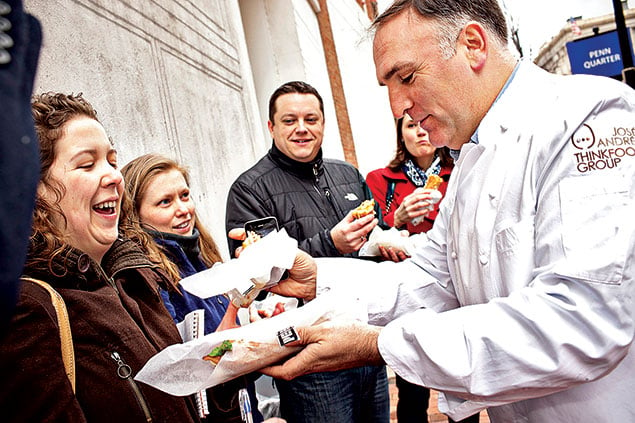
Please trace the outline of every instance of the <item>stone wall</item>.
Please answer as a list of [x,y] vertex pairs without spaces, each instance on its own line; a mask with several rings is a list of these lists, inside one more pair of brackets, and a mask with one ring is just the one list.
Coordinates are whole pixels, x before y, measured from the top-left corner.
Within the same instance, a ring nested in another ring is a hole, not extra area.
[[225,250],[224,216],[227,190],[239,173],[266,150],[258,120],[253,85],[237,3],[233,1],[148,0],[136,2],[115,0],[25,0],[26,9],[42,21],[44,40],[34,91],[82,92],[95,107],[108,133],[115,142],[121,166],[138,155],[150,152],[163,153],[185,163],[191,170],[193,192],[201,218],[207,225],[220,246]]

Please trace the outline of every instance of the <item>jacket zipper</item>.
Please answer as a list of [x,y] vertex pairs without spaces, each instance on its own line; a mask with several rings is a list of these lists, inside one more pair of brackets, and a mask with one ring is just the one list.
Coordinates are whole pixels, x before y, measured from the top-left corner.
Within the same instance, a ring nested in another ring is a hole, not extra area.
[[330,190],[326,187],[322,192],[319,185],[318,167],[317,163],[314,164],[312,169],[314,176],[314,187],[317,192],[322,195],[323,194],[335,212],[337,216],[339,216],[339,212],[337,208],[332,199]]
[[115,291],[119,296],[120,293],[115,283],[114,278],[115,277],[108,277],[108,276],[101,266],[102,265],[99,265],[97,266],[100,272],[103,276],[104,278]]
[[119,378],[128,381],[129,384],[133,391],[138,403],[140,406],[145,416],[147,422],[149,423],[153,421],[149,408],[138,386],[132,377],[132,372],[131,367],[127,365],[116,351],[111,352],[111,357],[117,364],[117,374]]

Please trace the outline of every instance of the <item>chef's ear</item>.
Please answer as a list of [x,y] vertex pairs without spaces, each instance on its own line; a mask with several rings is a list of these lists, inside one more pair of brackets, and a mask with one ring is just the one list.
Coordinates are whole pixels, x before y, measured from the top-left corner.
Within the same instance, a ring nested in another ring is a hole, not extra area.
[[481,70],[485,64],[489,51],[489,44],[492,42],[488,33],[480,23],[476,22],[470,22],[462,29],[457,42],[457,48],[458,52],[463,52],[469,63],[471,68],[475,71]]

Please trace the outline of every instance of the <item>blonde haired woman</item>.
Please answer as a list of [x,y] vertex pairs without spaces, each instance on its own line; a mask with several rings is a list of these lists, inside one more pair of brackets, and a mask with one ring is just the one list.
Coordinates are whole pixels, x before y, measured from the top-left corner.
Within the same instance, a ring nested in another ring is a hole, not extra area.
[[[212,237],[198,218],[196,212],[196,207],[190,193],[189,175],[186,169],[173,160],[157,154],[147,154],[130,161],[122,170],[125,181],[126,191],[131,202],[125,206],[125,220],[128,227],[142,229],[152,237],[163,253],[163,257],[158,256],[163,267],[178,280],[209,268],[215,263],[222,261],[219,251]],[[176,323],[181,322],[190,311],[204,309],[204,334],[237,326],[236,321],[237,310],[225,296],[221,295],[206,299],[202,299],[185,291],[177,285],[178,289],[162,290],[161,295],[164,303]],[[241,421],[237,398],[239,389],[246,386],[251,396],[253,417],[256,422],[262,421],[262,417],[258,411],[253,382],[247,378],[240,378],[207,391],[211,414],[207,421],[220,422]]]

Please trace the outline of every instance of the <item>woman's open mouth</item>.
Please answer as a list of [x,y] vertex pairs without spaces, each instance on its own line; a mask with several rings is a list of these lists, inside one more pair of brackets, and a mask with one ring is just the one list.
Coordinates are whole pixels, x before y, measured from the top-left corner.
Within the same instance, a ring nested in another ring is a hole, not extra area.
[[117,202],[115,201],[106,201],[93,206],[93,210],[100,214],[106,215],[110,215],[115,214]]

